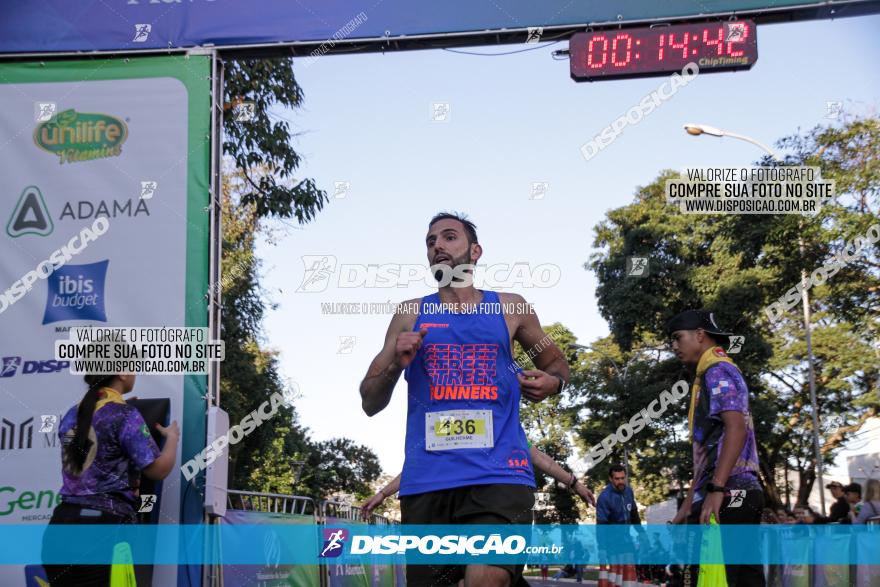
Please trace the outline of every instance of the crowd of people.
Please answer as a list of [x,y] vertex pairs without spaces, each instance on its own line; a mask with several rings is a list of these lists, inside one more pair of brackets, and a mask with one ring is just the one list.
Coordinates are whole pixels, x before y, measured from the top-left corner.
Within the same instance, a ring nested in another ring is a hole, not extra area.
[[873,518],[880,518],[880,480],[870,478],[865,484],[864,488],[857,483],[851,483],[845,486],[837,481],[827,484],[826,488],[831,492],[834,502],[831,506],[827,516],[823,516],[808,505],[797,505],[790,509],[785,508],[773,509],[765,508],[762,518],[762,523],[773,524],[864,524]]
[[[823,516],[808,505],[797,505],[791,508],[764,508],[761,524],[864,524],[873,519],[880,519],[880,480],[870,478],[863,486],[857,483],[844,484],[835,481],[826,485],[834,500],[827,516]],[[636,567],[638,580],[644,583],[678,585],[682,584],[685,567],[673,564],[669,565],[640,565]],[[599,498],[599,507],[609,508],[608,500],[618,493],[622,497],[621,502],[625,504],[631,502],[624,490],[629,488],[621,477],[622,467],[616,466],[609,477],[611,481]],[[558,568],[552,575],[553,579],[572,578],[581,583],[586,565],[567,564]],[[650,560],[661,560],[668,557],[668,552],[656,534],[648,546]],[[617,523],[640,523],[635,516],[631,517],[627,511],[627,515],[619,514]],[[541,575],[545,580],[552,570],[548,565],[540,565]],[[603,514],[601,523],[607,523],[607,514]],[[616,486],[614,476],[616,472],[618,478]]]
[[[365,514],[398,492],[402,524],[475,524],[514,525],[531,523],[537,485],[535,470],[544,472],[592,505],[593,495],[577,476],[531,446],[520,421],[520,400],[537,403],[565,392],[571,376],[567,357],[543,329],[531,306],[518,294],[477,289],[469,272],[484,254],[473,223],[460,214],[439,213],[430,220],[425,241],[427,258],[440,284],[436,293],[406,301],[400,308],[419,308],[419,312],[398,310],[391,319],[380,350],[371,363],[359,388],[363,412],[371,418],[387,407],[400,377],[406,379],[407,409],[404,465],[400,475],[364,505]],[[749,391],[744,375],[726,351],[734,335],[717,324],[713,311],[689,308],[669,317],[664,333],[676,358],[688,372],[688,434],[693,456],[690,487],[671,524],[751,525],[779,520],[779,512],[766,511]],[[630,540],[603,525],[633,524],[643,539],[645,535],[624,466],[611,466],[608,483],[596,501],[598,546],[623,558],[604,571],[614,576],[621,565],[625,576],[632,573]],[[462,584],[466,587],[511,587],[524,584],[522,564],[407,565],[406,576],[409,587],[429,587]],[[845,512],[839,499],[832,514],[837,522],[864,523],[880,505],[877,484],[869,484],[863,503],[860,487],[837,488],[849,503]],[[728,587],[763,587],[766,583],[763,564],[726,564],[723,571]],[[698,585],[701,566],[689,563],[680,569],[682,585]],[[793,523],[831,522],[805,508],[797,511]],[[527,353],[535,368],[525,370],[514,358],[516,343]],[[584,568],[573,563],[557,572],[556,578],[571,575],[578,581]],[[452,272],[454,283],[441,279]],[[783,510],[786,524],[792,518]]]

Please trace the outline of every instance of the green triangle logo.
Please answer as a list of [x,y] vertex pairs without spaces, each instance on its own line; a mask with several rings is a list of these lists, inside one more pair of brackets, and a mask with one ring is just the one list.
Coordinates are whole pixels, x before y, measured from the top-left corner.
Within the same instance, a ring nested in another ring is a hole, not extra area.
[[34,234],[42,236],[47,236],[53,232],[54,226],[48,209],[39,188],[35,186],[28,186],[23,191],[6,227],[7,234],[13,238],[28,234]]

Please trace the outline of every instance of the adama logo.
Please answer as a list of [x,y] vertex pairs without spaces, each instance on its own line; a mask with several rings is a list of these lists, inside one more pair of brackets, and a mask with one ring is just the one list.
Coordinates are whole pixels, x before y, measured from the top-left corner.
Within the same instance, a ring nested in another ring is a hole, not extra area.
[[36,186],[27,186],[23,190],[6,227],[7,234],[14,238],[28,234],[35,234],[41,236],[47,236],[53,232],[54,225],[40,189]]
[[[55,229],[50,211],[38,186],[28,186],[23,191],[7,224],[6,231],[9,236],[15,238],[23,235],[32,234],[47,236]],[[145,199],[136,199],[134,206],[132,198],[124,200],[115,199],[91,201],[85,200],[72,200],[65,202],[58,220],[62,222],[66,220],[82,220],[102,217],[113,218],[122,217],[137,218],[142,215],[150,218],[150,211]]]
[[33,138],[36,145],[40,148],[59,157],[59,163],[71,163],[121,155],[122,144],[126,141],[128,133],[127,125],[120,119],[109,115],[96,113],[79,113],[74,109],[69,109],[56,114],[49,120],[38,125],[34,132]]

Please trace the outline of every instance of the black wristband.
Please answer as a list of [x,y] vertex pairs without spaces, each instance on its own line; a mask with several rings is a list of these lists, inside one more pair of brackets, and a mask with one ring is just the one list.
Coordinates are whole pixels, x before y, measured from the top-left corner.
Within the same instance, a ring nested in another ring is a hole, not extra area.
[[711,493],[715,492],[724,493],[727,489],[723,486],[715,485],[713,482],[709,481],[706,486],[707,493]]
[[557,390],[556,389],[556,394],[560,394],[562,391],[565,385],[564,379],[559,375],[554,375],[559,381],[559,386]]

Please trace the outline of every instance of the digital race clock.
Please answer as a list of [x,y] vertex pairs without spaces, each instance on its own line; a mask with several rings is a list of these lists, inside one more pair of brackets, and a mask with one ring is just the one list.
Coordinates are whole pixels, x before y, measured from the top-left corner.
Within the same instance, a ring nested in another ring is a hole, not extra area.
[[735,21],[611,30],[599,32],[577,33],[571,37],[569,46],[571,77],[578,82],[625,77],[642,77],[679,72],[689,63],[695,63],[701,72],[750,68],[757,60],[756,26],[752,20]]

